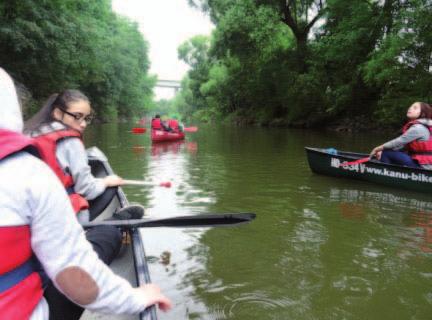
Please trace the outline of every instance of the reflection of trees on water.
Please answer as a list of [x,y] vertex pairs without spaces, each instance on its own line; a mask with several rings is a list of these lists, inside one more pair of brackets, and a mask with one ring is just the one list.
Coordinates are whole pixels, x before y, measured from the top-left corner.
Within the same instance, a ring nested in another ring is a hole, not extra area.
[[[381,205],[397,206],[403,208],[413,208],[421,210],[432,210],[432,201],[424,200],[420,198],[402,196],[401,193],[391,193],[372,191],[365,190],[359,189],[345,189],[331,188],[329,198],[336,201],[342,201],[354,203],[362,203],[364,204],[368,203],[370,205],[374,203]],[[421,195],[417,195],[423,198],[425,197]]]
[[[142,232],[147,255],[150,261],[149,265],[152,281],[160,285],[162,289],[174,302],[173,310],[168,313],[159,313],[158,319],[193,319],[195,314],[207,314],[206,307],[195,295],[195,288],[189,284],[188,278],[190,274],[199,273],[207,259],[206,246],[200,245],[200,239],[205,229],[157,228],[143,228]],[[147,145],[144,153],[148,158],[147,175],[146,179],[154,181],[172,181],[172,188],[154,188],[150,189],[147,213],[152,216],[165,217],[176,215],[184,215],[207,212],[207,206],[214,202],[213,195],[209,192],[192,183],[191,174],[188,169],[188,161],[195,156],[198,146],[196,142],[190,141],[178,141],[174,142],[151,144]]]
[[[301,146],[294,141],[295,148],[288,148],[284,143],[291,143],[291,137],[282,137],[280,131],[274,141],[259,131],[252,132],[245,129],[237,135],[221,133],[205,136],[205,141],[199,141],[199,152],[190,155],[183,147],[176,153],[168,149],[153,157],[148,171],[154,176],[162,172],[175,176],[173,193],[166,193],[161,189],[152,195],[152,209],[180,213],[252,211],[259,216],[252,224],[234,228],[216,228],[208,230],[158,230],[159,235],[149,233],[145,239],[146,248],[152,249],[147,253],[157,258],[151,266],[152,280],[165,286],[176,304],[174,313],[161,315],[161,319],[345,319],[409,318],[414,314],[420,319],[429,317],[430,268],[431,260],[411,239],[417,227],[405,220],[409,213],[427,209],[430,205],[426,197],[405,197],[403,192],[386,193],[364,184],[358,188],[336,187],[340,185],[349,186],[351,182],[310,177]],[[169,265],[165,263],[164,251],[169,251]],[[318,186],[314,181],[325,182]]]
[[402,218],[414,208],[431,206],[429,202],[420,198],[403,197],[403,193],[390,193],[374,192],[380,188],[350,189],[315,186],[302,175],[306,168],[295,148],[287,148],[271,142],[260,143],[260,133],[250,133],[253,138],[237,139],[236,135],[220,135],[200,146],[200,153],[187,163],[193,185],[201,190],[211,190],[216,201],[207,208],[212,212],[225,211],[252,211],[258,214],[258,219],[249,225],[237,228],[209,230],[201,236],[200,243],[188,250],[189,258],[201,261],[193,271],[186,276],[183,286],[195,288],[191,299],[203,302],[208,313],[194,313],[198,319],[358,319],[383,317],[408,318],[415,312],[421,317],[426,314],[428,288],[410,289],[414,283],[424,280],[418,265],[414,266],[409,257],[400,255],[401,248],[407,244],[401,240],[408,234]]
[[432,253],[432,212],[417,211],[419,212],[413,212],[409,215],[408,220],[408,224],[411,228],[415,228],[416,230],[415,236],[418,238],[418,245],[423,252],[428,253]]
[[[356,190],[339,190],[333,188],[330,193],[330,199],[340,201],[340,205],[341,213],[345,218],[364,217],[368,206],[373,206],[373,202],[378,203],[382,206],[386,204],[393,209],[396,206],[402,210],[390,213],[377,212],[378,221],[383,224],[401,225],[402,226],[398,232],[406,244],[404,245],[409,247],[408,242],[414,244],[424,252],[432,252],[431,246],[432,244],[432,202],[414,198],[409,198],[389,193],[384,193]],[[411,256],[412,252],[407,253]],[[416,227],[419,230],[415,231]],[[420,242],[419,238],[423,239]]]

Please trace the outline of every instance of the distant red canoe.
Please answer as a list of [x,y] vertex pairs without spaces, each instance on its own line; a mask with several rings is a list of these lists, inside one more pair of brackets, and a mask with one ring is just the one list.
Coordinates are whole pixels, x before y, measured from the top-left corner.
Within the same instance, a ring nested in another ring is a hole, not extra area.
[[184,139],[185,135],[184,132],[169,132],[161,130],[152,130],[151,133],[151,138],[152,142],[161,142],[176,141]]

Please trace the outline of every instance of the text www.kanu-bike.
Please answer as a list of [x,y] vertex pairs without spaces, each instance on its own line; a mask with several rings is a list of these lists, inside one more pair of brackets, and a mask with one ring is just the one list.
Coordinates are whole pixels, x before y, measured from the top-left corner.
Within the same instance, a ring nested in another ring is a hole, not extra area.
[[360,173],[366,173],[378,175],[385,176],[407,180],[417,181],[424,182],[432,183],[432,176],[429,176],[422,173],[417,173],[413,172],[409,173],[400,172],[386,169],[387,168],[377,168],[369,167],[365,164],[356,164],[345,166],[341,166],[341,161],[337,158],[331,158],[331,167],[338,168],[343,170],[359,172]]

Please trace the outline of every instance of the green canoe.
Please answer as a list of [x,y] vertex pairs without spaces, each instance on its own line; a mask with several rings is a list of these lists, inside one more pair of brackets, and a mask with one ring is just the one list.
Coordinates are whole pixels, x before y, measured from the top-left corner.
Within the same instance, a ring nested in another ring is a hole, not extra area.
[[305,147],[306,152],[309,165],[312,171],[316,173],[331,176],[361,180],[397,188],[416,191],[426,193],[432,193],[432,170],[421,169],[383,163],[376,160],[367,161],[367,162],[343,166],[342,163],[349,162],[368,157],[368,154],[339,151],[332,148],[330,149]]

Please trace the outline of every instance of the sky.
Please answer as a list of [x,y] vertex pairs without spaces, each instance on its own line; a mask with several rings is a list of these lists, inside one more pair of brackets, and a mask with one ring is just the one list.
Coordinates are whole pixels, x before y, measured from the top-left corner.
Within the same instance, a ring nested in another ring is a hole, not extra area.
[[[197,9],[189,7],[187,0],[112,0],[112,7],[115,12],[129,18],[134,21],[138,22],[140,30],[144,37],[149,43],[149,56],[151,64],[150,73],[158,75],[158,79],[171,80],[181,80],[187,71],[189,67],[177,58],[177,49],[180,44],[195,35],[201,34],[210,35],[211,31],[214,27],[210,21],[209,17]],[[165,88],[155,88],[156,99],[164,98],[169,99],[174,95],[174,90]]]

